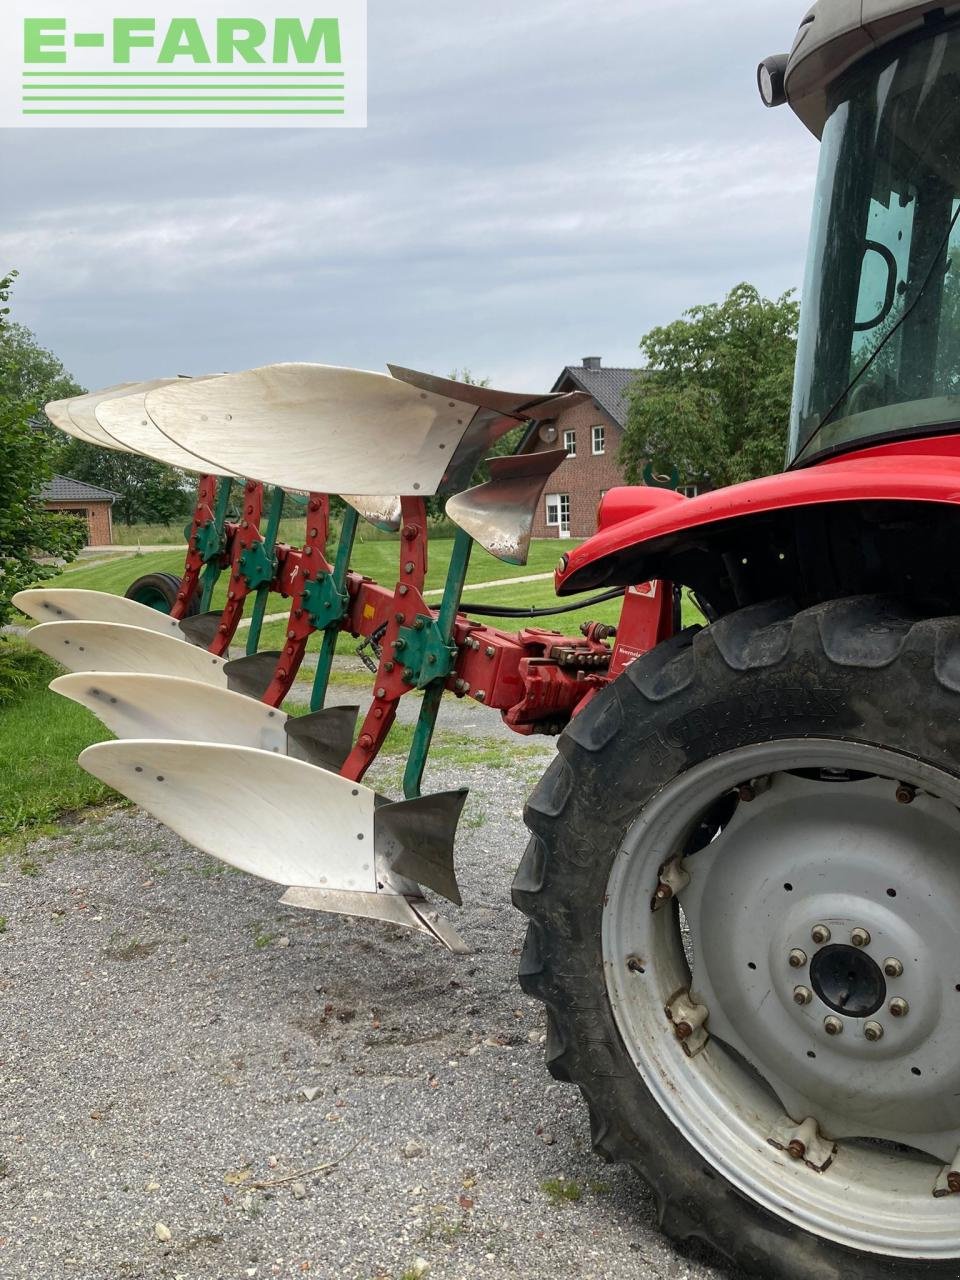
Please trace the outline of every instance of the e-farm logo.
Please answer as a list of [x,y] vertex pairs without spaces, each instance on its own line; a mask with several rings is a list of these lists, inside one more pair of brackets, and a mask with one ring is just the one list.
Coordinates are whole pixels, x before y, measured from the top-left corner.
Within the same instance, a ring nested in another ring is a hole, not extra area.
[[366,0],[244,0],[242,9],[225,0],[158,0],[146,10],[122,0],[16,0],[7,0],[0,15],[0,59],[5,64],[0,82],[0,125],[22,127],[212,127],[363,127],[366,123]]

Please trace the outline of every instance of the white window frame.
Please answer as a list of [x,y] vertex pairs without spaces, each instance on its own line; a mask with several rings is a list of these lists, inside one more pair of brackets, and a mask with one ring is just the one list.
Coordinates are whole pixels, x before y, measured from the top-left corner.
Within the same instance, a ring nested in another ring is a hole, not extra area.
[[699,486],[695,484],[685,485],[679,487],[679,492],[688,498],[694,498],[698,496],[700,491]]
[[577,454],[576,430],[566,430],[563,436],[564,448],[569,458],[576,458]]
[[592,456],[600,456],[605,453],[606,427],[602,424],[592,426],[591,433]]
[[548,528],[557,528],[560,537],[570,536],[571,506],[570,494],[553,493],[545,496],[546,523]]

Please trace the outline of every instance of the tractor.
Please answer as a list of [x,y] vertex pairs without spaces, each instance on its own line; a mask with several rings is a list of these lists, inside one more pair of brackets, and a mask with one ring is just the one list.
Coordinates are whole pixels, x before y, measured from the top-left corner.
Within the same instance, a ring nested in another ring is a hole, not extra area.
[[[184,576],[125,600],[46,588],[20,596],[35,642],[71,669],[53,687],[92,708],[118,737],[85,750],[81,763],[204,850],[286,887],[285,902],[403,924],[458,951],[464,944],[424,891],[459,901],[451,850],[463,792],[421,795],[423,765],[442,696],[470,697],[498,711],[517,732],[560,733],[557,756],[526,806],[530,837],[512,892],[529,921],[519,980],[548,1010],[548,1069],[584,1094],[598,1153],[631,1166],[654,1188],[662,1227],[675,1240],[706,1240],[746,1274],[788,1280],[957,1280],[960,1261],[960,573],[954,567],[960,517],[960,4],[819,0],[803,20],[791,53],[761,63],[758,88],[768,108],[787,104],[822,142],[785,472],[691,499],[655,486],[612,490],[601,503],[596,536],[562,557],[555,579],[559,597],[624,594],[621,622],[572,637],[530,626],[511,634],[476,621],[460,597],[473,544],[519,564],[556,451],[538,448],[492,462],[490,479],[470,488],[477,466],[507,429],[526,422],[528,442],[556,440],[563,400],[476,388],[393,367],[389,376],[300,365],[120,387],[48,409],[56,425],[107,447],[135,449],[201,474]],[[401,800],[380,796],[361,782],[405,694],[422,696]],[[323,705],[338,634],[366,639],[376,668],[370,705],[357,731],[357,709]],[[425,602],[426,496],[442,494],[458,531],[440,607]],[[398,583],[384,588],[350,571],[351,544],[361,518],[397,531]],[[322,636],[310,715],[286,715],[283,699],[314,633]],[[276,522],[286,488],[306,492],[304,546],[279,546]],[[291,601],[284,650],[260,653],[256,641],[271,592]],[[675,605],[679,587],[694,592],[709,625],[682,629]],[[329,494],[348,494],[338,546],[328,554]],[[228,658],[246,599],[254,597],[246,656]],[[229,572],[226,606],[210,609],[212,583]]]

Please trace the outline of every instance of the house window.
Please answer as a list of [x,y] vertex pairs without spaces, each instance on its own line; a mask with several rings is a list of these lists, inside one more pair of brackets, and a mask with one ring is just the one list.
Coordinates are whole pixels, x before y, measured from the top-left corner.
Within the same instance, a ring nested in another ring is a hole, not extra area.
[[595,425],[592,429],[592,451],[593,455],[602,455],[605,451],[605,427],[602,425]]
[[549,528],[557,528],[561,537],[569,536],[570,528],[571,505],[569,494],[548,494],[545,499],[546,505],[546,522]]
[[576,432],[573,430],[564,431],[564,447],[568,457],[573,458],[577,457],[576,440]]

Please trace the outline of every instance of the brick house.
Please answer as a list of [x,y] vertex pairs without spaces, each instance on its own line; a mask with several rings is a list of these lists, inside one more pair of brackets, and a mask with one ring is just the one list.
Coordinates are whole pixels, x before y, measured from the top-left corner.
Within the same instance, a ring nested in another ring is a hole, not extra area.
[[557,423],[541,428],[532,426],[520,448],[521,452],[536,452],[565,447],[568,457],[552,475],[534,522],[533,538],[586,538],[596,532],[596,510],[601,497],[609,489],[625,483],[618,458],[628,408],[626,392],[641,370],[603,367],[601,357],[585,357],[581,366],[566,366],[552,389],[556,392],[584,391],[591,396],[591,400],[565,414]]
[[46,510],[82,517],[87,522],[87,545],[108,545],[113,542],[112,521],[112,505],[119,495],[106,489],[59,475],[55,475],[41,490],[40,496]]

